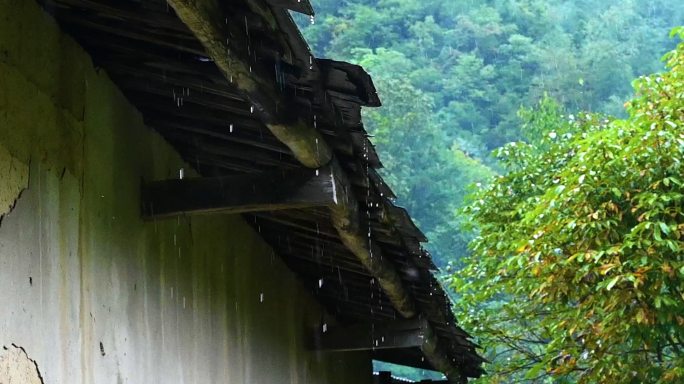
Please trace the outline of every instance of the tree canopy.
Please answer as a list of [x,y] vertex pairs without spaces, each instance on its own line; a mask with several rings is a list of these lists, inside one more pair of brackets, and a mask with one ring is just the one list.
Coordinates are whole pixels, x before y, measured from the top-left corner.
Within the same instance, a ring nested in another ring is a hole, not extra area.
[[466,253],[470,235],[459,231],[457,213],[470,184],[484,181],[498,166],[487,157],[492,150],[522,137],[517,112],[521,106],[530,107],[546,93],[570,111],[588,110],[626,117],[622,106],[631,93],[630,82],[636,77],[661,70],[660,56],[675,47],[666,34],[684,19],[684,9],[678,0],[447,0],[311,0],[317,12],[314,25],[305,17],[298,18],[303,32],[317,56],[360,63],[372,74],[385,107],[365,111],[365,121],[387,168],[384,174],[397,192],[399,204],[406,206],[430,240],[428,246],[438,266],[445,267],[449,261],[455,262]]
[[[474,193],[464,212],[480,233],[472,243],[472,254],[464,260],[466,267],[452,276],[452,284],[461,295],[459,305],[466,309],[462,322],[479,336],[493,363],[490,375],[482,382],[587,383],[678,383],[684,380],[684,165],[684,42],[665,56],[668,72],[639,78],[633,83],[637,94],[625,105],[630,117],[619,119],[596,113],[566,114],[556,102],[546,97],[536,108],[521,111],[526,141],[511,142],[495,152],[507,171]],[[671,32],[684,40],[684,27]]]

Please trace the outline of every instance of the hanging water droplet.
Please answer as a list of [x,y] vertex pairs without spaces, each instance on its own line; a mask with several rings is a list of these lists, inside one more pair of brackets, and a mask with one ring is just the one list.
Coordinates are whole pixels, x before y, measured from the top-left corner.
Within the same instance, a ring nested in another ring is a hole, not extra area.
[[321,288],[323,284],[323,279],[320,279],[319,282],[319,288]]
[[250,109],[250,113],[253,113],[254,111],[254,106],[251,106]]
[[317,168],[315,172],[316,174],[317,177],[319,175],[319,171]]
[[233,130],[233,124],[230,124],[229,129],[229,130],[232,134]]
[[263,302],[264,300],[264,295],[262,292],[260,295],[260,302]]
[[182,180],[184,177],[184,170],[182,167],[179,172],[179,178]]

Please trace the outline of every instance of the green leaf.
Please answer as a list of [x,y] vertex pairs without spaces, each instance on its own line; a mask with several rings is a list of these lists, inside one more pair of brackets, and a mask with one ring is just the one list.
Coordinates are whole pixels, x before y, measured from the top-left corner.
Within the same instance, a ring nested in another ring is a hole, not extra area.
[[545,368],[546,364],[545,362],[540,362],[534,366],[529,370],[525,376],[525,379],[533,379],[538,375],[541,370]]
[[659,225],[663,233],[664,233],[667,235],[669,235],[671,232],[670,228],[668,227],[666,223],[663,222],[659,222]]
[[619,280],[621,277],[622,276],[618,276],[614,278],[609,282],[609,283],[606,288],[609,292],[612,289]]

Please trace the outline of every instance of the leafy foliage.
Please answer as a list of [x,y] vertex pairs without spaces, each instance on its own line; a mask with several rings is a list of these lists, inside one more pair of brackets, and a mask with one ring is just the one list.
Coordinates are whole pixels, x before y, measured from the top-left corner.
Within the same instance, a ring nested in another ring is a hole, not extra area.
[[[678,383],[684,381],[684,182],[682,178],[684,153],[684,42],[665,56],[668,72],[639,78],[633,83],[637,95],[625,105],[630,116],[622,120],[591,112],[565,116],[562,107],[547,97],[535,108],[521,111],[527,142],[513,142],[496,151],[507,172],[476,192],[464,212],[479,230],[464,269],[452,276],[452,283],[461,296],[459,304],[467,309],[462,323],[479,334],[492,362],[491,374],[481,382],[586,383]],[[684,40],[684,27],[672,31]]]
[[588,110],[626,116],[622,104],[629,99],[631,78],[661,70],[660,55],[674,47],[666,33],[684,18],[680,0],[489,0],[313,0],[317,13],[315,25],[306,16],[299,19],[304,34],[318,57],[328,57],[362,64],[373,76],[385,107],[366,112],[366,119],[387,169],[385,173],[399,197],[399,203],[405,206],[431,240],[428,246],[438,266],[443,267],[465,255],[470,235],[459,231],[455,212],[462,204],[467,185],[484,181],[497,166],[486,157],[491,150],[522,137],[517,112],[521,106],[533,106],[546,92],[569,111]]

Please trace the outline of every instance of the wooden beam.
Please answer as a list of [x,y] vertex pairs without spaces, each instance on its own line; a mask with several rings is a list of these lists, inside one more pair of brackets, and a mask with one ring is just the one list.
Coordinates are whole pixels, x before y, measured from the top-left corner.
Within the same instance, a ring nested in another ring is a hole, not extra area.
[[331,205],[335,198],[330,168],[323,168],[319,170],[302,169],[261,173],[253,173],[235,176],[170,180],[158,181],[145,184],[142,189],[142,215],[145,220],[160,219],[188,215],[215,213],[239,213]]
[[252,59],[252,48],[249,44],[249,36],[244,32],[245,28],[236,20],[215,0],[168,0],[180,18],[195,35],[205,48],[206,52],[214,61],[225,77],[231,81],[254,109],[254,111],[277,138],[292,150],[296,158],[304,165],[310,168],[316,168],[327,165],[332,157],[332,151],[317,130],[302,119],[291,114],[288,102],[280,90],[273,76],[267,75],[265,69]]
[[413,318],[417,313],[412,299],[404,286],[400,276],[392,262],[384,258],[381,248],[370,237],[367,230],[362,230],[359,215],[359,204],[351,191],[352,187],[339,165],[335,160],[331,166],[335,180],[336,194],[338,198],[336,204],[330,207],[332,221],[338,232],[342,241],[349,250],[356,255],[369,272],[378,279],[379,284],[385,291],[399,313],[406,318]]
[[443,373],[450,382],[454,382],[458,384],[463,384],[467,383],[467,377],[461,373],[453,362],[449,360],[448,356],[444,350],[439,344],[437,336],[432,328],[427,325],[424,330],[424,335],[423,344],[421,348],[427,359],[435,369]]
[[423,318],[397,321],[386,324],[364,324],[348,327],[331,326],[325,330],[319,329],[314,333],[314,337],[306,341],[311,349],[326,351],[351,351],[389,349],[419,347],[430,363],[435,369],[445,374],[449,382],[461,384],[467,383],[467,379],[446,356],[445,352],[438,344],[437,337],[428,322]]
[[386,324],[365,324],[348,327],[333,326],[315,331],[313,339],[308,342],[310,348],[314,350],[329,351],[353,351],[420,347],[423,342],[423,320],[404,320]]
[[458,371],[437,343],[437,338],[427,321],[422,318],[417,319],[397,321],[386,324],[365,324],[348,327],[332,326],[325,330],[319,329],[314,333],[314,337],[306,341],[311,349],[326,351],[351,351],[389,349],[419,347],[434,368],[445,374],[450,383],[460,384],[467,383],[467,378]]

